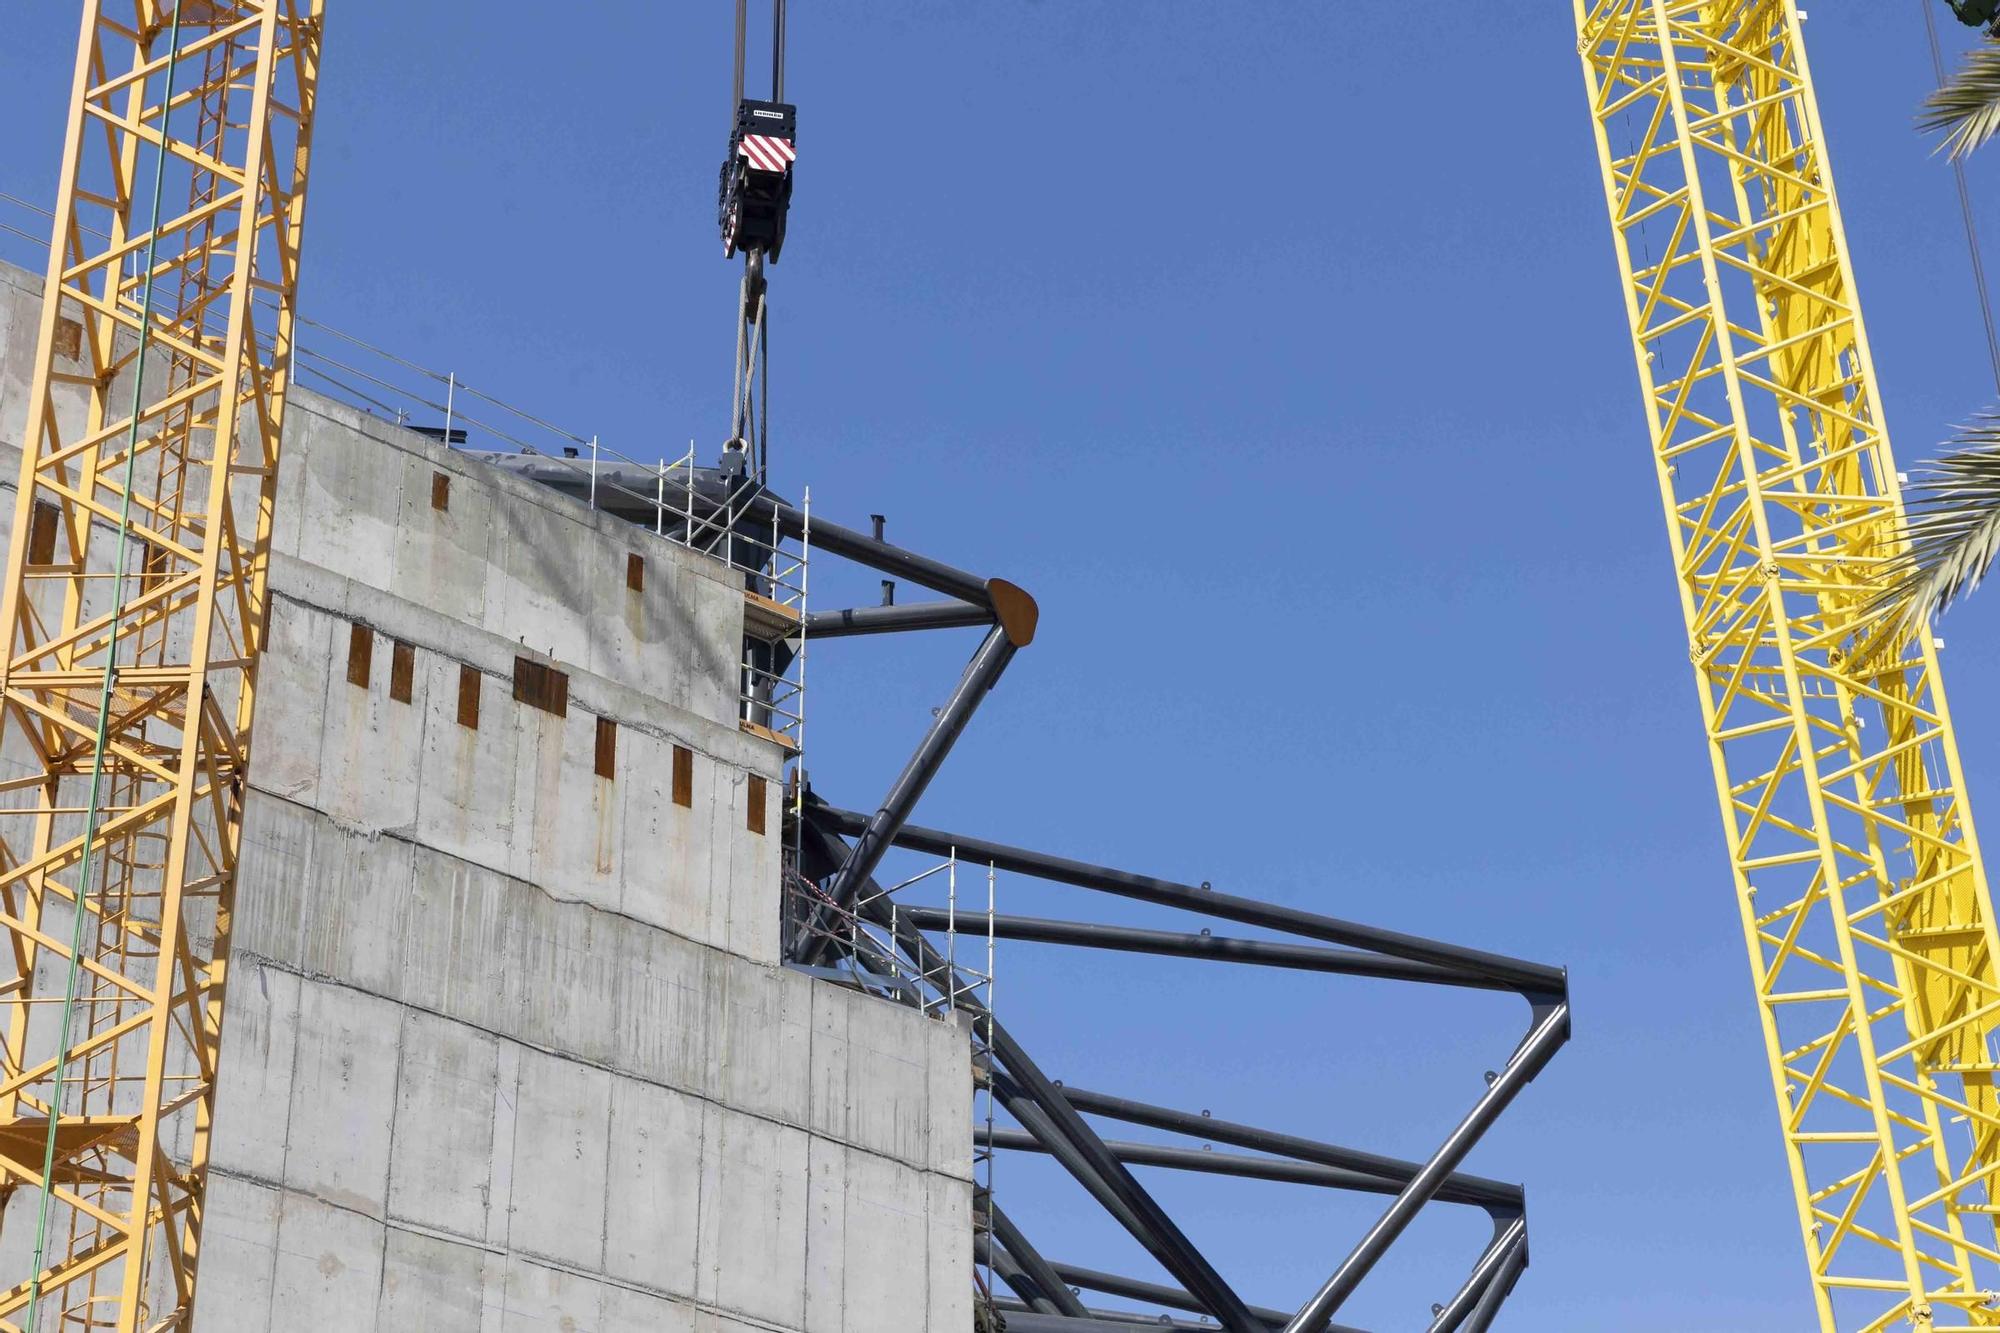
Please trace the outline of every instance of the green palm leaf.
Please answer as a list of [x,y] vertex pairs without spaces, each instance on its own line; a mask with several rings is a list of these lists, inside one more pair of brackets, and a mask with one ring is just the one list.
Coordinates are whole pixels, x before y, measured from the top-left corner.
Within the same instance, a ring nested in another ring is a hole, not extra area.
[[1888,566],[1888,581],[1867,609],[1866,618],[1883,622],[1870,637],[1876,644],[1903,638],[1976,587],[2000,552],[2000,413],[1986,413],[1956,432],[1948,452],[1927,468],[1910,487],[1908,512],[1903,533],[1907,544]]
[[1918,122],[1921,129],[1945,132],[1940,148],[1954,158],[1963,157],[2000,132],[2000,41],[1989,40],[1968,52],[1954,77],[1927,98]]

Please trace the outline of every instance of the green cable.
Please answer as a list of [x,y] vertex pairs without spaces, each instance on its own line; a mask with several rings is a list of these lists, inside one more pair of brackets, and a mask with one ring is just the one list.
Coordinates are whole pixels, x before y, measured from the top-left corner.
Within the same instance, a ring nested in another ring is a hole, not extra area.
[[[161,140],[157,155],[137,353],[134,361],[131,421],[122,490],[112,608],[106,651],[106,666],[98,709],[83,851],[76,887],[73,936],[44,1151],[29,1302],[23,1327],[26,1333],[35,1333],[42,1286],[58,1128],[73,1020],[77,1001],[86,916],[85,899],[92,877],[92,844],[98,828],[110,709],[115,682],[124,590],[127,576],[127,552],[146,357],[152,325],[154,277],[165,173],[169,111],[172,103],[181,27],[180,0],[174,0],[159,129]],[[127,1263],[138,1262],[141,1256],[127,1256]]]

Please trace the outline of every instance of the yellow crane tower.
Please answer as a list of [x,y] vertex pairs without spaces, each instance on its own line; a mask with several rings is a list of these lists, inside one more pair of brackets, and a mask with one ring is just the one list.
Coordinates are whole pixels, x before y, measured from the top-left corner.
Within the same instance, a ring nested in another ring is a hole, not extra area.
[[267,627],[266,578],[275,481],[292,349],[295,292],[318,64],[321,0],[85,0],[0,618],[0,917],[12,972],[0,971],[0,1195],[12,1248],[33,1257],[26,1277],[0,1295],[0,1330],[166,1330],[187,1327],[202,1239],[203,1200],[257,666]]
[[1872,582],[1896,551],[1902,508],[1794,0],[1575,0],[1578,42],[1671,549],[1818,1322],[1826,1330],[1999,1328],[1993,1182],[2000,1169],[2000,1108],[1992,1034],[2000,1019],[1994,919],[1931,635],[1870,646],[1866,611]]

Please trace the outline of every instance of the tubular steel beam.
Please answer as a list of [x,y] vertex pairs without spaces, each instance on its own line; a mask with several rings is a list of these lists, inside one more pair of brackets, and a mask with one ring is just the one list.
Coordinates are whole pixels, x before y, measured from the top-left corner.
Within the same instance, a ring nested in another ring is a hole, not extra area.
[[1538,1007],[1536,1023],[1503,1070],[1451,1134],[1330,1277],[1284,1329],[1284,1333],[1322,1333],[1332,1316],[1452,1171],[1519,1091],[1536,1076],[1569,1035],[1569,1010],[1566,1002]]
[[[1060,1278],[1074,1287],[1197,1313],[1201,1312],[1200,1304],[1182,1289],[1051,1260],[1051,1267]],[[1251,1305],[1250,1314],[1274,1328],[1280,1327],[1290,1316],[1284,1312]],[[1337,1326],[1329,1333],[1359,1333],[1358,1330]]]
[[1006,1333],[1133,1333],[1134,1328],[1141,1325],[1191,1333],[1214,1333],[1214,1326],[1154,1317],[1143,1319],[1117,1316],[1114,1312],[1095,1311],[1081,1318],[1042,1314],[1012,1308],[1012,1304],[1003,1300],[996,1303],[1005,1313]]
[[831,638],[936,629],[957,628],[990,624],[995,618],[991,609],[965,601],[948,600],[898,605],[860,607],[807,613],[804,627],[806,635],[813,642]]
[[[1039,1312],[1083,1316],[1086,1308],[1000,1208],[989,1197],[987,1205],[999,1251],[994,1266],[1024,1300]],[[1005,1265],[996,1261],[1003,1256],[1011,1261]],[[1025,1290],[1017,1279],[1025,1279],[1029,1285]]]
[[1511,1293],[1521,1274],[1527,1266],[1527,1247],[1525,1237],[1508,1248],[1497,1271],[1462,1326],[1463,1333],[1488,1333],[1503,1303]]
[[[1448,969],[1481,973],[1509,988],[1535,996],[1564,994],[1567,982],[1562,969],[1196,887],[1009,846],[974,837],[905,824],[890,839],[894,844],[937,855],[949,855],[1034,877],[1379,952]],[[825,806],[822,812],[832,830],[849,835],[861,834],[872,817]]]
[[[1066,1085],[1062,1090],[1077,1110],[1118,1120],[1378,1177],[1398,1187],[1417,1177],[1422,1164],[1335,1145]],[[1521,1186],[1455,1172],[1447,1177],[1435,1196],[1440,1200],[1517,1211],[1525,1206]]]
[[[989,918],[996,938],[1180,957],[1511,992],[1515,988],[1488,975],[1463,968],[1451,968],[1370,952],[1090,923],[1002,915]],[[934,931],[952,928],[953,917],[941,908],[905,906],[898,909],[921,929]]]
[[993,1074],[995,1092],[1012,1115],[1028,1128],[1028,1137],[1060,1162],[1099,1204],[1192,1293],[1198,1294],[1202,1311],[1215,1314],[1227,1329],[1256,1331],[1248,1311],[1201,1255],[1123,1166],[1117,1157],[1074,1112],[1041,1100],[1038,1091],[1060,1104],[1060,1095],[1027,1058],[996,1026],[990,1043],[1009,1071],[1019,1078],[1025,1068],[1033,1081],[1027,1089],[997,1069]]
[[[992,610],[997,608],[991,581],[817,516],[811,520],[810,533],[813,550],[830,552],[885,573],[891,574],[956,599]],[[774,522],[781,534],[802,540],[808,527],[804,511],[766,494],[750,500],[749,511],[765,521]]]
[[[1365,1173],[1282,1159],[1138,1142],[1106,1140],[1105,1145],[1118,1160],[1128,1165],[1149,1166],[1239,1178],[1281,1182],[1377,1194],[1397,1194],[1402,1183]],[[975,1144],[1002,1150],[1050,1153],[1050,1147],[1034,1134],[1015,1130],[975,1130]]]
[[1492,1285],[1495,1276],[1502,1268],[1516,1245],[1526,1245],[1526,1219],[1518,1216],[1497,1222],[1494,1237],[1454,1298],[1438,1311],[1426,1333],[1456,1333]]
[[1215,1324],[1174,1318],[1166,1315],[1093,1308],[1088,1310],[1083,1320],[1055,1317],[1057,1322],[1051,1325],[1019,1320],[1045,1320],[1052,1317],[1037,1315],[1019,1303],[1001,1299],[995,1304],[1005,1315],[1007,1332],[1045,1327],[1061,1328],[1067,1333],[1089,1333],[1093,1330],[1112,1329],[1125,1333],[1141,1328],[1165,1330],[1169,1333],[1215,1333]]

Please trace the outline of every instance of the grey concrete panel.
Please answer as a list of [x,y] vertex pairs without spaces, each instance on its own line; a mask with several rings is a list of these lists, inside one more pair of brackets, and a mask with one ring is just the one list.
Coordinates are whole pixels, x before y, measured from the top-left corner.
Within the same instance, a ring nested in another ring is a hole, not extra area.
[[811,1128],[921,1169],[929,1163],[928,1032],[912,1031],[915,1014],[832,986],[812,987]]
[[606,1283],[601,1290],[600,1333],[694,1333],[697,1327],[697,1311],[692,1306],[655,1295]]
[[701,1302],[791,1329],[800,1328],[805,1308],[801,1277],[805,1263],[808,1136],[804,1132],[710,1104],[707,1110],[701,1199],[698,1292]]
[[547,1266],[517,1255],[507,1260],[503,1312],[499,1324],[500,1333],[596,1333],[599,1328],[602,1288],[597,1280]]
[[405,1021],[389,1179],[388,1216],[478,1240],[487,1236],[487,1215],[491,1200],[495,1105],[499,1081],[499,1041],[487,1032],[419,1011],[411,1011]]
[[388,1231],[377,1309],[377,1325],[387,1333],[484,1333],[490,1321],[497,1323],[504,1301],[505,1259],[486,1250],[392,1226]]
[[340,1329],[344,1333],[370,1333],[377,1328],[375,1314],[383,1264],[385,1229],[382,1223],[291,1189],[283,1192],[277,1229],[277,1251],[272,1283],[271,1329]]
[[703,1085],[724,1103],[789,1124],[807,1125],[810,1101],[809,1063],[814,982],[799,973],[726,963],[719,970],[707,995],[712,1011],[712,1046],[709,1073]]
[[613,1083],[609,1143],[609,1172],[604,1270],[610,1277],[691,1298],[696,1290],[697,1231],[703,1150],[703,1104],[697,1097],[620,1077]]
[[402,1013],[400,1007],[372,995],[324,983],[306,981],[299,996],[295,1073],[291,1088],[284,1181],[288,1188],[378,1219],[384,1216]]
[[295,974],[266,965],[252,954],[239,954],[231,969],[225,1016],[226,1048],[217,1079],[216,1128],[211,1157],[212,1168],[273,1182],[283,1179],[296,1053],[296,1038],[301,982]]
[[932,1331],[972,1327],[974,1281],[972,1204],[974,1191],[970,1180],[931,1175],[924,1178],[927,1200],[926,1268],[928,1281],[927,1311],[923,1327]]
[[276,1188],[243,1180],[223,1170],[212,1169],[208,1181],[195,1316],[203,1333],[267,1333],[277,1264],[282,1192]]
[[606,1185],[611,1076],[602,1070],[532,1050],[522,1050],[516,1089],[517,1117],[514,1130],[510,1242],[512,1249],[592,1271],[602,1271],[605,1251]]

